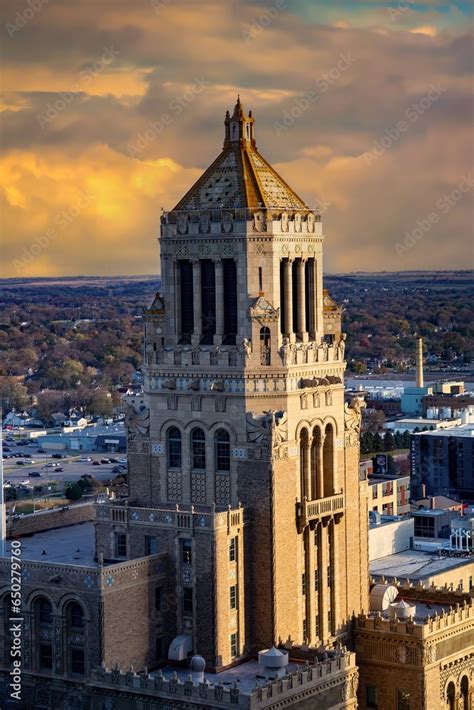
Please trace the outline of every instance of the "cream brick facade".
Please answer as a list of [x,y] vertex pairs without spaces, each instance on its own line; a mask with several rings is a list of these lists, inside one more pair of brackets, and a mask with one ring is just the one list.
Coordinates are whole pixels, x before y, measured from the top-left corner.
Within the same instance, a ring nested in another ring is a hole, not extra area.
[[[125,532],[130,554],[145,554],[145,535],[157,535],[159,551],[167,551],[176,566],[176,634],[192,634],[194,651],[205,656],[210,667],[218,669],[281,640],[320,646],[346,636],[351,615],[367,607],[368,579],[367,526],[367,484],[358,476],[358,410],[343,405],[344,339],[341,334],[340,310],[323,290],[323,232],[319,214],[309,209],[256,151],[253,121],[237,102],[233,116],[227,115],[224,150],[173,211],[162,214],[160,243],[164,289],[146,313],[144,374],[146,408],[128,411],[130,506],[125,521],[99,520],[98,549],[108,559],[114,559],[113,535]],[[183,538],[192,540],[189,570],[179,555]],[[179,611],[183,593],[193,597],[193,613],[188,617]],[[169,534],[162,531],[167,512],[174,520],[188,515],[189,527],[168,523]],[[220,515],[228,509],[238,524],[219,527]],[[237,560],[229,567],[229,547],[232,537],[238,540]],[[229,586],[238,587],[237,609],[229,609]],[[227,450],[228,462],[218,459],[218,451]],[[227,440],[220,449],[217,440],[222,433]]]

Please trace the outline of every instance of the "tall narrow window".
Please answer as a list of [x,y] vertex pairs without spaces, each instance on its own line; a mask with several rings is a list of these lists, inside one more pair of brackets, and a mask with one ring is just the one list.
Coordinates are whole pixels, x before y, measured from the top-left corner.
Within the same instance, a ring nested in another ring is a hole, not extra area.
[[181,433],[177,427],[169,427],[167,434],[167,452],[168,468],[181,468],[182,462],[182,448]]
[[213,336],[216,331],[216,301],[215,278],[215,266],[212,260],[206,259],[201,261],[201,278],[202,300],[202,342],[206,344],[212,344]]
[[269,366],[271,363],[271,338],[270,329],[267,327],[262,327],[260,330],[260,364]]
[[236,343],[237,325],[238,319],[237,312],[238,308],[237,303],[237,266],[235,260],[231,259],[223,259],[224,279],[224,330],[225,336],[224,343],[230,345]]
[[325,430],[325,435],[323,449],[324,485],[324,496],[326,497],[334,495],[334,430],[332,425],[328,424]]
[[71,602],[67,608],[67,620],[70,627],[76,629],[83,628],[84,624],[84,613],[82,607],[76,602]]
[[180,296],[180,308],[181,324],[180,331],[181,340],[188,343],[194,327],[193,308],[193,283],[192,262],[185,260],[179,260]]
[[205,470],[206,466],[205,435],[204,431],[199,428],[192,429],[191,438],[191,464],[193,469],[201,470]]
[[115,533],[115,557],[127,557],[127,538],[126,533]]
[[238,633],[234,633],[230,635],[230,645],[231,657],[233,658],[237,656],[239,652],[238,645]]
[[288,331],[288,325],[285,320],[286,306],[285,279],[285,260],[281,260],[280,263],[280,330],[282,334],[286,334]]
[[215,438],[215,460],[216,470],[223,472],[230,471],[230,437],[228,432],[223,429],[219,429],[216,433]]
[[229,548],[229,561],[234,563],[237,559],[237,547],[238,539],[237,537],[233,537],[230,541]]
[[237,609],[237,585],[231,585],[229,591],[229,601],[230,609],[233,610]]
[[36,639],[38,644],[37,649],[37,665],[40,670],[47,671],[52,670],[53,665],[52,644],[52,623],[53,623],[51,602],[45,598],[38,598],[35,604]]
[[259,292],[262,293],[263,291],[263,272],[262,267],[259,267],[258,271],[259,277]]

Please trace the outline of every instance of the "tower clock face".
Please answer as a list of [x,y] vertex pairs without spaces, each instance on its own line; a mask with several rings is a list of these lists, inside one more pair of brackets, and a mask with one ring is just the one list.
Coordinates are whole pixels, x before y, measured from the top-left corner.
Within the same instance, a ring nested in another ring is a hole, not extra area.
[[162,333],[162,329],[161,327],[157,327],[155,331],[156,334],[158,335]]

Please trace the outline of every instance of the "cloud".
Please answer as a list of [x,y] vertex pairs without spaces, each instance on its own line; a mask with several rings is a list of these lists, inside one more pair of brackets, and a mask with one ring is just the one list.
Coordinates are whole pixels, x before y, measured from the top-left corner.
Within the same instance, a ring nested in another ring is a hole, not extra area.
[[[163,0],[158,13],[153,3],[104,0],[101,4],[80,0],[74,3],[49,2],[19,31],[6,36],[5,93],[2,110],[5,153],[2,161],[5,238],[3,276],[15,274],[25,248],[32,258],[22,262],[22,274],[141,273],[159,270],[156,240],[161,205],[169,209],[216,156],[222,147],[224,114],[240,91],[245,108],[254,110],[258,148],[309,203],[325,205],[326,263],[331,270],[465,266],[469,256],[466,244],[471,227],[468,195],[402,258],[394,252],[398,237],[415,225],[446,190],[453,190],[469,167],[470,82],[472,39],[466,32],[467,5],[460,2],[447,7],[436,1],[405,3],[409,9],[399,14],[400,3],[299,2],[283,4],[281,11],[261,17],[276,4],[239,0],[203,0]],[[367,163],[367,155],[435,86],[440,85],[444,92],[375,162]],[[54,225],[58,215],[90,191],[94,196],[36,256],[30,246]],[[288,129],[278,134],[274,126],[311,89],[318,97]],[[342,55],[354,58],[335,81],[329,80]],[[6,0],[4,16],[15,22],[19,2]],[[250,39],[243,32],[256,27]],[[102,59],[109,48],[109,61]]]

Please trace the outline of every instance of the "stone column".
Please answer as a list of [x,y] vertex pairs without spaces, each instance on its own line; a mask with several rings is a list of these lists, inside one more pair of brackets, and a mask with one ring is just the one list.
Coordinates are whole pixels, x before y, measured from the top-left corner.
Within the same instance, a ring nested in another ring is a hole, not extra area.
[[336,582],[338,578],[339,562],[339,543],[338,539],[339,529],[337,517],[331,520],[329,530],[330,538],[330,549],[331,553],[330,560],[332,582],[330,599],[332,614],[332,620],[333,628],[337,631],[339,620],[339,605],[338,590]]
[[202,301],[201,278],[201,264],[199,259],[192,260],[193,278],[193,325],[192,344],[197,345],[200,343],[202,336]]
[[328,536],[327,519],[320,524],[320,543],[318,547],[319,592],[318,605],[320,636],[322,643],[324,643],[329,639],[328,624],[328,586],[327,582],[328,552]]
[[309,338],[315,339],[316,331],[316,305],[315,272],[315,260],[312,258],[307,261],[308,283],[309,294],[308,295],[308,304]]
[[317,469],[316,490],[317,498],[320,499],[324,497],[324,448],[325,434],[321,433],[317,448]]
[[293,333],[293,297],[292,274],[292,260],[288,258],[284,260],[284,264],[283,268],[284,272],[283,277],[284,305],[285,334],[291,337]]
[[305,566],[306,594],[306,627],[308,644],[313,646],[316,642],[315,611],[315,584],[314,580],[315,570],[315,555],[314,534],[308,525],[304,532]]
[[311,452],[312,438],[311,436],[305,444],[304,444],[302,452],[304,468],[303,473],[303,478],[304,490],[302,493],[302,500],[304,496],[309,500],[311,500]]
[[308,340],[308,335],[306,331],[306,318],[305,275],[305,259],[299,259],[296,261],[297,281],[297,297],[296,320],[295,330],[302,340]]
[[221,259],[219,259],[214,261],[215,267],[215,288],[216,310],[216,331],[214,337],[214,344],[218,345],[222,343],[225,334],[224,331],[225,326],[224,321],[224,284],[223,263]]

